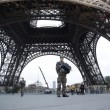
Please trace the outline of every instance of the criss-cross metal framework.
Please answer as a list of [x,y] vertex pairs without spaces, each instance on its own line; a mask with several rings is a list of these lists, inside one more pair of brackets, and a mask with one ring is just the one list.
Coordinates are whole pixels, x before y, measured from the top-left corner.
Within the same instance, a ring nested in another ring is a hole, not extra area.
[[[97,43],[100,37],[102,36],[110,41],[110,6],[108,0],[5,0],[0,3],[0,48],[1,56],[0,79],[0,84],[6,86],[10,86],[18,82],[22,71],[29,62],[38,57],[45,55],[54,55],[63,56],[72,62],[79,70],[84,80],[87,85],[102,85],[106,84],[103,77],[101,72],[97,61],[96,50]],[[48,20],[61,21],[62,25],[58,27],[40,27],[42,28],[37,27],[38,20]]]

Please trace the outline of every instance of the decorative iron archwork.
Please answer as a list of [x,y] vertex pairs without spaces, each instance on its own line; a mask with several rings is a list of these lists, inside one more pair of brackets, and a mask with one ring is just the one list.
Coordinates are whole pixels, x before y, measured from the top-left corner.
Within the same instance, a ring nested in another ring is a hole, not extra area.
[[[12,85],[18,82],[20,76],[22,71],[27,64],[32,60],[38,57],[45,55],[62,55],[73,63],[74,63],[81,73],[82,77],[87,85],[105,84],[105,82],[97,62],[96,51],[96,47],[98,39],[102,36],[110,41],[110,6],[107,0],[105,4],[103,1],[95,0],[57,0],[11,0],[10,2],[7,0],[7,2],[0,2],[0,39],[1,62],[0,77],[2,85]],[[40,28],[36,27],[38,20],[50,20],[61,21],[62,25],[58,27],[44,27]]]

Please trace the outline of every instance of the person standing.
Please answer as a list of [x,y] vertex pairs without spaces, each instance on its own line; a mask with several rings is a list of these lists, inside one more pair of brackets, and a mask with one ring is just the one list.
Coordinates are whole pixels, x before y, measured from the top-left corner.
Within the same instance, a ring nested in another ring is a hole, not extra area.
[[86,93],[84,91],[85,89],[84,83],[81,83],[80,88],[80,94],[83,95]]
[[23,77],[22,80],[20,82],[20,86],[21,98],[24,94],[24,92],[25,84],[26,83]]
[[67,78],[66,77],[69,72],[70,72],[71,68],[68,64],[64,62],[64,57],[60,56],[60,61],[56,63],[56,70],[58,75],[57,82],[57,97],[61,97],[61,84],[62,86],[62,97],[69,97],[66,93],[66,86]]

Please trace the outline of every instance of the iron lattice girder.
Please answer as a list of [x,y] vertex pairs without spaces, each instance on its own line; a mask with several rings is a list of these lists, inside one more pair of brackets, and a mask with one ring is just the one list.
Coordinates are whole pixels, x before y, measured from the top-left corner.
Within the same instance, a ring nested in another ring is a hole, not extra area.
[[90,39],[92,38],[90,37],[91,38],[87,37],[82,36],[84,37],[84,38],[82,42],[80,42],[81,44],[79,48],[80,48],[79,54],[81,55],[81,60],[82,58],[84,68],[86,72],[85,73],[86,76],[89,77],[91,83],[95,85],[96,84],[101,84],[99,83],[103,84],[105,83],[103,77],[99,68],[98,63],[96,57],[96,45],[98,40],[100,36],[98,34],[96,38],[96,34],[92,33],[87,33],[89,34],[85,36],[89,36],[93,35],[95,37],[93,37],[92,43]]
[[[1,77],[2,81],[2,85],[8,85],[9,86],[14,84],[12,83],[18,82],[19,78],[17,75],[17,71],[18,69],[22,70],[23,61],[24,61],[26,60],[22,58],[25,57],[23,58],[27,57],[27,56],[25,53],[23,57],[22,53],[23,55],[22,49],[25,49],[23,48],[19,49],[16,47],[14,51],[13,49],[11,53],[10,54],[8,50],[7,49],[7,54],[5,59],[4,60],[4,64],[1,68],[1,72],[2,78]],[[20,68],[18,67],[20,64]],[[14,81],[15,80],[17,81]]]
[[[39,56],[51,54],[52,55],[63,55],[77,66],[83,78],[86,82],[88,85],[101,84],[105,84],[104,80],[99,68],[96,57],[96,45],[98,40],[100,36],[101,35],[107,39],[110,40],[109,34],[110,32],[110,15],[109,13],[104,11],[99,8],[94,8],[87,6],[86,6],[79,4],[62,1],[55,1],[51,0],[47,1],[35,0],[27,0],[29,1],[24,1],[5,3],[1,3],[0,6],[0,29],[1,27],[0,35],[1,45],[4,45],[0,48],[2,52],[2,63],[1,72],[0,74],[3,78],[4,82],[2,83],[5,85],[11,85],[15,82],[19,80],[20,75],[23,69],[29,62],[35,58],[39,57]],[[63,25],[61,27],[47,28],[38,28],[36,27],[36,23],[34,23],[34,26],[30,23],[34,20],[53,20],[62,21]],[[9,39],[11,40],[5,40],[7,39],[5,38]],[[8,56],[9,52],[11,54]],[[13,83],[13,80],[17,80],[15,81]]]
[[[79,63],[80,64],[77,60],[77,62],[73,60],[77,58],[78,57],[74,58],[72,57],[75,57],[75,53],[73,53],[73,49],[71,47],[71,50],[69,45],[71,45],[66,43],[62,44],[64,43],[60,44],[60,43],[58,44],[54,43],[56,44],[50,43],[52,44],[47,43],[49,44],[44,44],[44,43],[42,44],[36,44],[36,47],[35,45],[31,46],[32,45],[25,46],[28,48],[24,48],[24,50],[21,55],[21,56],[20,58],[18,53],[18,55],[13,54],[11,58],[9,59],[12,59],[8,62],[10,62],[7,68],[5,65],[5,68],[6,72],[4,71],[3,73],[7,74],[4,76],[4,80],[3,84],[6,85],[13,85],[13,82],[14,76],[17,77],[17,81],[18,80],[23,69],[30,61],[40,56],[45,55],[51,54],[52,55],[64,55],[67,59],[71,60],[78,68]],[[56,53],[53,49],[53,48],[56,49]],[[15,52],[13,51],[13,53],[17,53]],[[20,61],[19,62],[19,63],[16,62]],[[18,68],[15,67],[17,66]],[[15,73],[16,70],[16,75]],[[34,48],[34,52],[33,50]],[[17,82],[16,80],[15,82]]]
[[[39,43],[41,44],[31,45],[33,46],[28,45],[29,48],[30,46],[30,49],[23,52],[23,56],[25,53],[25,52],[29,51],[28,55],[24,63],[23,67],[24,69],[26,65],[31,61],[36,58],[41,57],[39,56],[51,55],[55,55],[59,56],[61,55],[68,59],[69,60],[73,63],[75,64],[75,66],[79,68],[80,67],[81,69],[81,66],[79,60],[78,60],[73,48],[71,45],[72,44],[64,43]],[[20,73],[18,68],[18,73],[15,74],[19,76],[20,76],[21,72]],[[19,65],[19,69],[20,67],[22,65]]]
[[50,55],[48,54],[55,55],[59,55],[60,56],[61,55],[65,57],[71,61],[77,66],[75,61],[74,63],[74,58],[75,54],[74,49],[70,47],[71,43],[67,44],[69,43],[41,43],[39,44],[35,44],[31,46],[29,52],[30,50],[29,56],[27,58],[24,66],[25,66],[32,60],[37,57],[45,55]]
[[[29,50],[25,49],[24,50],[22,54],[20,59],[17,58],[19,57],[13,57],[16,58],[20,61],[18,65],[17,66],[19,67],[16,70],[16,74],[15,76],[19,78],[20,74],[21,74],[22,70],[29,62],[38,57],[44,55],[49,55],[47,54],[51,55],[49,54],[54,55],[63,55],[68,59],[74,63],[79,69],[82,73],[83,69],[81,69],[80,61],[77,59],[77,54],[81,54],[83,53],[77,53],[76,55],[76,53],[73,48],[69,48],[72,47],[71,44],[52,44],[54,43],[48,44],[50,43],[46,44],[44,43],[42,44],[38,44],[30,46],[28,45]],[[94,82],[91,76],[91,75],[90,73],[87,77],[88,71],[87,73],[88,69],[85,74],[87,75],[85,76],[83,72],[82,74],[83,78],[90,80],[89,83],[90,84],[104,84],[103,80],[101,78],[101,81],[95,80]],[[12,84],[12,81],[14,77],[12,77],[14,73],[11,70],[9,70],[7,71],[10,73],[7,73],[7,76],[11,76],[7,78],[9,79],[8,84]],[[13,66],[17,64],[14,64],[16,63],[15,61],[12,63],[11,61],[12,66],[13,65],[11,68],[10,66],[10,69],[14,68]],[[25,52],[26,53],[28,54],[26,58],[26,56]],[[93,77],[93,79],[95,75],[96,77],[97,77],[95,74]],[[85,57],[84,55],[85,59],[88,54]],[[25,63],[24,61],[25,58]],[[11,71],[11,75],[10,72],[10,71]],[[56,53],[55,51],[56,49]],[[91,71],[90,72],[91,74]]]
[[65,1],[72,2],[80,4],[87,6],[96,8],[102,10],[109,12],[110,12],[110,1],[108,0],[59,0],[61,1]]
[[7,56],[7,52],[11,53],[14,49],[15,48],[15,44],[13,40],[8,36],[6,34],[4,31],[0,30],[0,39],[1,43],[0,41],[1,45],[0,47],[1,57],[1,68],[3,66],[5,59]]
[[[78,0],[76,1],[76,0],[45,0],[50,2],[50,1],[54,1],[55,2],[55,1],[65,1],[65,2],[78,3],[78,4],[82,4],[86,6],[89,6],[90,7],[98,8],[98,9],[105,10],[105,11],[110,12],[110,7],[109,4],[110,4],[110,1],[109,0]],[[0,3],[5,3],[5,2],[26,1],[26,0],[4,0],[4,1],[0,1]],[[43,0],[40,0],[40,1],[43,1]],[[29,0],[28,0],[29,1]],[[32,0],[31,0],[32,1]],[[35,0],[34,0],[35,1]],[[37,1],[37,0],[36,0]]]
[[[34,1],[32,2],[28,1],[24,1],[26,2],[16,2],[5,4],[1,4],[1,10],[0,8],[1,14],[1,26],[5,25],[3,29],[11,36],[19,36],[19,39],[23,39],[21,41],[27,42],[26,41],[25,36],[27,37],[27,41],[30,41],[30,37],[31,39],[31,40],[36,38],[36,43],[41,37],[41,41],[46,38],[42,37],[44,36],[42,33],[45,33],[45,36],[48,36],[52,34],[56,35],[56,32],[60,34],[59,35],[51,37],[59,40],[60,37],[65,35],[64,39],[67,40],[67,36],[70,40],[68,42],[72,40],[70,39],[74,36],[71,33],[69,38],[68,36],[69,32],[69,24],[71,23],[76,24],[72,26],[72,30],[74,28],[75,30],[76,26],[77,25],[82,26],[88,29],[98,33],[103,36],[110,40],[110,37],[106,34],[110,32],[110,14],[93,8],[82,6],[84,5],[78,5],[60,1],[61,2],[56,1],[58,2],[49,1],[45,2]],[[34,29],[31,27],[30,26],[30,22],[33,20],[55,20],[64,21],[65,25],[65,30],[67,31],[61,31],[64,30],[63,28],[54,28],[52,32],[51,29]],[[9,26],[15,33],[15,34],[12,32],[10,32]],[[19,21],[20,23],[22,25],[19,25]],[[39,35],[40,33],[40,37],[39,39]],[[34,42],[35,40],[31,41]],[[9,12],[9,14],[6,13]]]

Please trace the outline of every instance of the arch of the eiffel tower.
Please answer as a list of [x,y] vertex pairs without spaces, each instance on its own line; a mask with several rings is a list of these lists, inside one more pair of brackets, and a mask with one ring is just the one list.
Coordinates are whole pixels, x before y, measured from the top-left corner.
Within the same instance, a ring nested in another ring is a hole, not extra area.
[[[29,62],[38,57],[46,55],[58,55],[58,56],[62,55],[73,63],[79,70],[81,74],[83,79],[87,85],[102,85],[106,84],[106,83],[100,70],[97,59],[96,50],[97,43],[100,37],[103,37],[110,41],[110,4],[109,0],[0,0],[0,44],[1,60],[0,75],[0,79],[1,85],[7,86],[11,86],[19,80],[22,71]],[[61,21],[62,25],[55,27],[40,27],[42,28],[37,27],[37,22],[40,20],[48,20]]]

